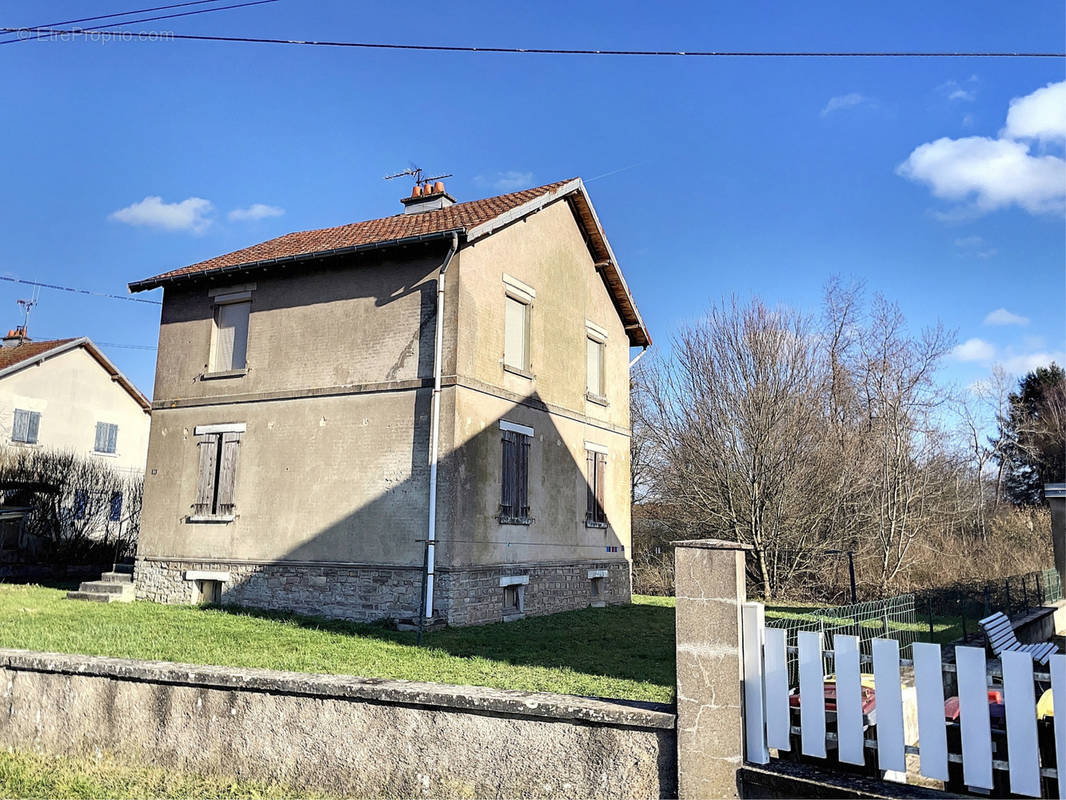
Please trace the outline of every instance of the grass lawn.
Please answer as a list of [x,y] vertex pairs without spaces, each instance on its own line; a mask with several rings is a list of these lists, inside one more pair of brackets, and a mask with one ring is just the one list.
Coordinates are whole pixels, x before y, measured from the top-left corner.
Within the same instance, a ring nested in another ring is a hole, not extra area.
[[102,604],[66,600],[63,590],[33,585],[0,584],[0,647],[142,659],[413,680],[648,701],[672,702],[674,691],[674,599],[635,596],[631,606],[583,610],[482,627],[449,629],[425,635],[425,647],[415,646],[415,634],[390,630],[385,627],[247,610],[163,605],[145,602]]
[[[914,623],[905,623],[889,619],[889,630],[909,631],[915,633],[917,641],[929,641],[943,644],[954,641],[962,637],[962,621],[960,617],[933,616],[933,634],[930,636],[928,618],[918,615],[918,621]],[[790,619],[814,622],[824,621],[828,627],[841,624],[841,618],[818,614],[818,607],[794,603],[783,605],[770,604],[766,606],[766,616],[767,620],[778,619]],[[883,624],[880,619],[869,619],[861,622],[860,626],[873,632],[883,630]],[[968,621],[967,626],[968,633],[973,634],[977,628],[976,621]]]
[[322,796],[280,785],[183,774],[156,768],[130,767],[107,759],[67,758],[20,752],[0,752],[0,797],[49,800],[53,798],[64,800],[106,798],[208,798],[231,799],[242,798],[272,800],[314,798]]

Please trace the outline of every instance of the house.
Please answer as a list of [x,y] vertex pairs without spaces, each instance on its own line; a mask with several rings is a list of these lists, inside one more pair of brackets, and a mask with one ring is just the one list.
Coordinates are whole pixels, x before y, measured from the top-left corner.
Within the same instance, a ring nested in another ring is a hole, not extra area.
[[[112,469],[121,480],[143,476],[147,454],[151,404],[144,396],[87,337],[33,342],[22,327],[9,331],[0,343],[0,438],[9,454],[30,450],[51,450],[69,452]],[[101,509],[101,517],[94,514],[84,518],[106,518],[105,524],[126,525],[123,492],[115,490],[105,497],[91,497],[85,490],[57,500],[69,508],[75,521],[88,507]],[[0,546],[3,562],[23,560],[32,549],[33,540],[21,535],[6,535]]]
[[2,339],[0,350],[0,438],[10,449],[39,448],[69,451],[105,463],[120,473],[138,475],[144,472],[147,452],[151,405],[147,399],[87,337],[33,342],[18,327]]
[[430,616],[453,625],[478,624],[630,600],[629,349],[649,347],[650,339],[580,178],[459,204],[438,184],[415,187],[398,215],[332,228],[294,233],[129,285],[132,292],[164,287],[149,457],[135,578],[138,597],[164,602],[215,601],[360,620]]

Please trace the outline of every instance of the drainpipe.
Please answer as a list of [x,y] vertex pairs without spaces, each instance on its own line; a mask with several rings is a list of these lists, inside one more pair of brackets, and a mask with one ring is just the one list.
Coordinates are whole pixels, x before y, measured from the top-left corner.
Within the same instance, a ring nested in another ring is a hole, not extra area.
[[418,642],[420,645],[425,618],[433,614],[434,579],[435,571],[436,511],[440,402],[443,364],[442,360],[445,288],[445,274],[458,247],[458,234],[453,231],[449,249],[438,272],[437,287],[434,364],[434,383],[432,401],[429,447],[429,495],[428,528],[423,574],[423,593],[418,626]]
[[649,349],[647,345],[644,345],[640,353],[635,356],[628,364],[631,370],[636,364],[646,353]]

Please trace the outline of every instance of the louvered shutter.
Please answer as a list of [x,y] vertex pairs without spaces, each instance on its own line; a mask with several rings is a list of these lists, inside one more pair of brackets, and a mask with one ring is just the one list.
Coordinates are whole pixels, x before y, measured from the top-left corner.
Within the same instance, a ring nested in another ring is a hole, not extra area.
[[107,448],[106,452],[111,453],[117,453],[117,442],[118,424],[109,424],[107,428],[106,446]]
[[41,416],[39,412],[30,412],[28,415],[29,419],[28,426],[28,435],[25,441],[29,443],[36,443],[38,440],[40,417]]
[[606,453],[595,453],[597,466],[595,486],[596,496],[595,500],[596,514],[596,521],[602,523],[606,523],[606,516],[604,502],[605,478],[607,459]]
[[235,513],[235,483],[240,434],[233,432],[222,433],[221,462],[218,472],[218,515],[231,515]]
[[216,466],[218,446],[218,435],[200,435],[198,446],[199,450],[199,467],[196,499],[194,505],[194,514],[201,516],[211,515],[214,511]]
[[502,431],[501,507],[500,512],[502,517],[512,518],[518,515],[515,507],[515,462],[516,442],[517,434],[511,431]]
[[515,500],[519,516],[526,519],[530,516],[530,510],[528,498],[528,461],[530,441],[531,437],[517,434],[518,446],[516,473],[516,493]]
[[104,452],[106,447],[106,427],[105,423],[99,422],[96,425],[94,448],[94,452]]

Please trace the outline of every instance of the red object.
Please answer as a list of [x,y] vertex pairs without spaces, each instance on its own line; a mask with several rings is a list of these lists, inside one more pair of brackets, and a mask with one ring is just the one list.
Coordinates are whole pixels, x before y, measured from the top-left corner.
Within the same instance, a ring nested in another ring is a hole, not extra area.
[[[827,711],[837,711],[837,688],[835,683],[827,681],[824,685],[824,693],[825,707]],[[862,710],[862,714],[868,714],[876,707],[875,690],[864,686],[861,688]],[[801,703],[801,697],[799,693],[789,696],[789,703],[791,707],[799,707]]]
[[[959,717],[959,698],[956,696],[948,698],[945,702],[945,716],[948,721],[957,721]],[[987,694],[989,705],[1002,705],[1003,701],[1002,692],[997,690],[989,690]]]

